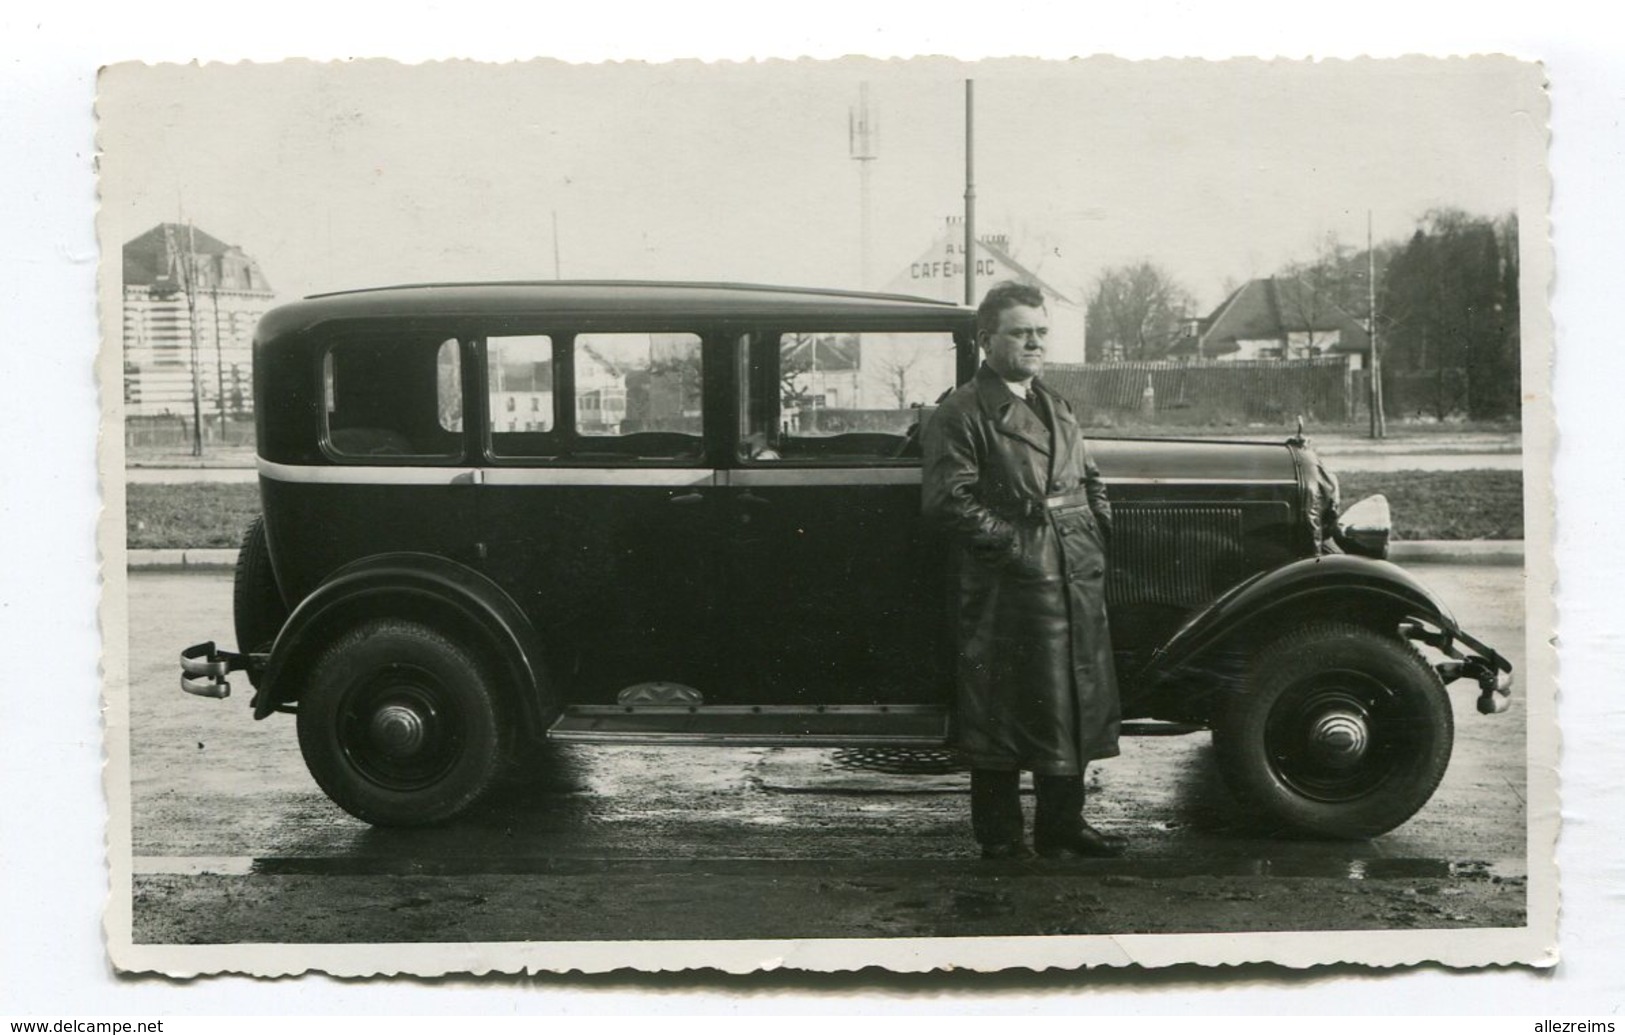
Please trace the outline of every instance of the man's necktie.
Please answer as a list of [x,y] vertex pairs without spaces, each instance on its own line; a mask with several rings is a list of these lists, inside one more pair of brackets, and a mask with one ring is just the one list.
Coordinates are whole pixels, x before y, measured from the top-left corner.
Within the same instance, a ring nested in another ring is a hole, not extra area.
[[1035,391],[1030,386],[1025,389],[1025,400],[1028,406],[1044,425],[1048,429],[1052,430],[1049,416],[1039,400]]

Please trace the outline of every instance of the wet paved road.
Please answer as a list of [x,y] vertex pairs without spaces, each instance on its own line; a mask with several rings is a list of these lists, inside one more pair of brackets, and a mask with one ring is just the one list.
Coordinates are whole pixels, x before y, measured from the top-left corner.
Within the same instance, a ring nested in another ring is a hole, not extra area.
[[[1375,841],[1348,843],[1284,839],[1241,814],[1219,785],[1207,736],[1126,739],[1123,757],[1090,770],[1090,814],[1101,826],[1133,836],[1132,854],[1122,860],[991,865],[972,858],[967,831],[966,777],[938,753],[865,750],[568,747],[516,775],[489,806],[447,828],[410,831],[370,829],[332,806],[304,772],[289,715],[254,723],[246,711],[247,681],[225,703],[187,697],[177,689],[177,650],[201,638],[231,639],[228,574],[133,573],[130,579],[132,638],[132,771],[136,940],[161,942],[578,939],[1010,934],[1520,925],[1524,908],[1524,709],[1489,719],[1475,714],[1471,689],[1456,689],[1456,754],[1437,796],[1412,822]],[[1474,633],[1501,649],[1524,671],[1520,568],[1414,566]]]

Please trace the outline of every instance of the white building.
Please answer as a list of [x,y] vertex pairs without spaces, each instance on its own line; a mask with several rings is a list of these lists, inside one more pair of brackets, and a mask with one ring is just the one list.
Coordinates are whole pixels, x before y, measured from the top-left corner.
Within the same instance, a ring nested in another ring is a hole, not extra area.
[[[1003,234],[980,235],[975,246],[975,278],[976,302],[994,284],[1009,279],[1035,285],[1045,296],[1051,329],[1047,360],[1058,363],[1084,363],[1086,305],[1068,298],[1014,258],[1008,237]],[[886,285],[886,291],[954,302],[964,301],[964,223],[962,217],[948,217],[943,231],[920,256]]]
[[257,321],[273,305],[273,291],[255,261],[241,250],[192,227],[162,223],[123,245],[123,325],[124,399],[128,417],[175,416],[190,420],[194,406],[194,363],[200,412],[207,422],[223,417],[241,419],[252,415],[251,343]]

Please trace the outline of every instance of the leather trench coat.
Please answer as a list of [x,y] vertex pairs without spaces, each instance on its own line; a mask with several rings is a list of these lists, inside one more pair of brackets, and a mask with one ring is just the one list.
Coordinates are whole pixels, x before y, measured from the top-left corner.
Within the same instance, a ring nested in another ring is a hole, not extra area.
[[1111,516],[1104,485],[1068,403],[1035,379],[1035,391],[1052,416],[1053,431],[984,364],[973,380],[949,395],[924,430],[923,510],[926,518],[947,533],[954,544],[958,586],[955,620],[959,651],[952,741],[973,768],[1026,769],[1045,775],[1077,775],[1089,761],[1118,754],[1120,710],[1104,595]]

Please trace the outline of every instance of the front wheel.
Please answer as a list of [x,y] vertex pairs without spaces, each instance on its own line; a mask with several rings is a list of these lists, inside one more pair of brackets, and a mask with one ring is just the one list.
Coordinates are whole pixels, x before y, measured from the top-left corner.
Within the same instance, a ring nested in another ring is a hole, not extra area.
[[297,723],[300,746],[309,771],[329,797],[352,815],[374,825],[403,826],[442,823],[469,808],[491,788],[503,760],[504,730],[497,695],[479,663],[461,645],[425,625],[393,618],[364,622],[329,646],[317,660],[298,706]]
[[1449,762],[1453,743],[1453,712],[1441,679],[1412,646],[1396,636],[1344,623],[1316,623],[1290,632],[1264,647],[1255,658],[1248,684],[1216,717],[1214,741],[1225,778],[1238,797],[1280,823],[1314,835],[1344,838],[1370,838],[1399,826],[1417,812],[1434,793]]

